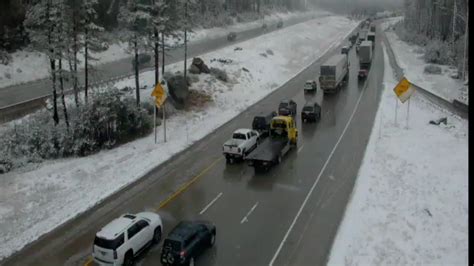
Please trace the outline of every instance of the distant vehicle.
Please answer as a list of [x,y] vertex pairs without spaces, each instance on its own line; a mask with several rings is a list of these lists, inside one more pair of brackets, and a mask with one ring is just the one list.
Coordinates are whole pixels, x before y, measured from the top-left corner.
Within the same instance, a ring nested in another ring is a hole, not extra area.
[[194,266],[196,258],[204,252],[206,248],[210,248],[215,244],[216,238],[216,226],[207,221],[182,221],[173,229],[164,241],[161,256],[161,263],[166,266],[170,265],[187,265]]
[[92,254],[94,261],[100,264],[127,265],[132,265],[135,257],[139,255],[145,248],[153,243],[159,243],[162,235],[163,228],[161,218],[158,214],[150,212],[143,212],[135,214],[125,214],[112,221],[100,230],[95,237]]
[[263,141],[257,148],[246,157],[246,160],[250,166],[254,167],[256,171],[263,170],[269,170],[273,165],[280,164],[284,155],[293,147],[297,147],[298,132],[294,118],[290,116],[277,116],[272,119],[270,134],[270,136]]
[[320,120],[321,116],[321,108],[318,104],[314,102],[315,103],[306,103],[303,108],[301,114],[301,118],[303,123],[306,122],[316,122]]
[[255,130],[247,129],[239,129],[233,132],[232,138],[227,141],[223,144],[223,154],[225,157],[227,163],[233,163],[237,159],[245,159],[245,156],[257,147],[260,137],[259,133]]
[[[143,65],[151,61],[151,56],[148,54],[139,54],[138,57],[138,68],[143,67]],[[132,65],[133,69],[135,69],[136,63],[135,56],[132,60]]]
[[372,60],[372,42],[370,41],[365,41],[361,43],[359,50],[359,63],[361,68],[369,68]]
[[367,78],[369,72],[367,68],[360,68],[358,74],[358,80],[362,80]]
[[370,32],[369,34],[368,32],[367,39],[367,40],[372,42],[372,49],[376,48],[375,47],[375,34],[374,32]]
[[317,93],[317,84],[316,80],[309,80],[305,82],[304,88],[304,92],[306,93],[310,92]]
[[252,129],[258,131],[260,135],[260,139],[261,139],[268,136],[270,131],[270,127],[271,121],[273,117],[277,116],[277,113],[274,111],[267,115],[259,115],[254,117],[252,124]]
[[283,116],[296,116],[297,110],[297,105],[294,101],[290,99],[291,100],[284,100],[280,102],[278,109],[278,115]]
[[281,20],[279,20],[277,24],[277,28],[282,28],[283,26],[283,21]]
[[361,30],[359,36],[359,41],[360,43],[366,40],[368,32],[367,30]]
[[370,32],[371,32],[375,33],[376,29],[376,26],[375,25],[371,25],[370,28]]
[[324,63],[320,67],[320,74],[319,81],[321,90],[325,93],[334,93],[338,91],[341,87],[343,83],[347,80],[348,76],[348,64],[347,55],[341,54],[335,54]]
[[353,45],[357,42],[358,36],[357,34],[353,34],[349,39],[350,43]]
[[233,41],[236,40],[237,35],[236,32],[230,32],[227,37],[228,42],[229,41]]
[[372,42],[370,41],[365,41],[361,43],[359,50],[359,61],[360,69],[358,74],[358,78],[359,80],[367,78],[371,64],[373,55],[372,52]]
[[343,46],[341,49],[341,54],[346,54],[346,56],[349,52],[350,48],[349,46]]

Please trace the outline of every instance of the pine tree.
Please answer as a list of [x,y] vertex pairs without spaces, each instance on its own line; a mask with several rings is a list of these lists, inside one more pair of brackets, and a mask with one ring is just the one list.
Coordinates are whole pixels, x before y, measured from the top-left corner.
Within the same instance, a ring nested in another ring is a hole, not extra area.
[[26,13],[24,24],[25,28],[28,33],[32,48],[47,55],[49,59],[49,65],[51,73],[53,102],[53,119],[56,126],[59,122],[57,106],[56,73],[57,43],[55,36],[59,19],[58,2],[57,0],[40,0],[30,6]]
[[90,69],[92,68],[91,61],[97,61],[97,58],[93,57],[91,53],[96,52],[102,50],[103,46],[103,40],[101,34],[105,29],[94,22],[97,18],[97,13],[94,7],[98,4],[98,0],[83,0],[82,4],[80,8],[80,28],[83,35],[84,59],[84,69],[85,79],[84,83],[85,101],[87,102],[88,98],[89,84],[89,79]]
[[128,0],[126,6],[121,8],[119,16],[119,23],[123,25],[128,31],[123,34],[124,41],[128,43],[129,50],[134,56],[134,64],[133,64],[135,75],[136,94],[137,106],[140,106],[139,66],[140,68],[139,54],[147,48],[147,34],[149,34],[148,30],[150,27],[149,25],[151,18],[149,11],[150,7],[149,2],[145,1]]

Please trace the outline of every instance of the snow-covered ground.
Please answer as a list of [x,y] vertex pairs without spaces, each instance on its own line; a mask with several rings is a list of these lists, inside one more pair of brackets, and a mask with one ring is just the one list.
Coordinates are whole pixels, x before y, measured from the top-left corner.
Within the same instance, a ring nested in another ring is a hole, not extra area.
[[385,21],[381,23],[381,28],[384,32],[385,31],[391,26],[392,26],[402,20],[403,20],[404,17],[402,16],[396,16],[398,17],[394,17],[386,19],[385,20]]
[[[23,50],[11,54],[12,58],[11,62],[7,65],[0,64],[0,88],[13,85],[32,81],[48,77],[49,73],[48,63],[48,59],[46,55],[42,53]],[[188,37],[191,43],[225,36],[232,31],[239,32],[254,28],[262,27],[262,20],[252,22],[239,23],[226,27],[219,27],[208,29],[195,29]],[[127,43],[118,42],[110,45],[108,50],[92,55],[99,60],[91,64],[98,65],[111,62],[125,58],[130,57],[130,54],[126,52],[127,47]],[[280,20],[285,21],[298,17],[306,17],[310,18],[314,16],[321,17],[330,13],[320,10],[312,10],[314,11],[301,12],[275,13],[266,17],[264,21],[268,24],[275,23]],[[176,45],[176,40],[171,39],[166,41],[168,45]],[[83,69],[84,63],[82,59],[82,55],[78,55],[81,61],[78,65]]]
[[[393,91],[396,82],[385,52],[385,85],[369,142],[350,201],[333,246],[328,265],[466,265],[468,261],[468,121],[459,118],[439,108],[415,93],[411,100],[408,129],[406,126],[407,103],[398,105],[398,121],[395,125],[395,105],[396,97]],[[428,121],[447,116],[447,125],[430,125]]]
[[[167,120],[168,142],[155,145],[153,134],[113,149],[83,158],[75,158],[45,162],[34,169],[21,169],[0,176],[0,255],[0,259],[21,248],[28,243],[88,209],[116,191],[139,178],[145,173],[205,136],[237,115],[244,110],[276,89],[304,69],[331,48],[339,44],[359,23],[340,16],[330,16],[316,19],[261,36],[238,44],[243,49],[235,51],[233,46],[206,54],[201,57],[209,66],[225,69],[231,81],[227,83],[216,81],[209,75],[202,75],[199,82],[192,85],[194,89],[203,90],[212,95],[213,103],[204,110],[188,113],[180,112]],[[141,75],[142,82],[150,88],[153,83],[154,77],[152,72],[146,72]],[[231,64],[223,64],[216,61],[210,62],[214,58],[224,58],[233,60]],[[167,71],[181,70],[182,62],[167,67]],[[133,84],[133,79],[118,83],[117,87]],[[142,97],[148,97],[151,102],[150,90],[142,91]],[[161,126],[157,133],[162,137]]]
[[424,73],[424,69],[427,64],[423,59],[423,48],[416,45],[411,45],[399,39],[395,32],[388,30],[386,34],[394,53],[398,64],[404,71],[405,77],[411,82],[451,102],[460,97],[460,88],[463,87],[463,80],[451,79],[450,75],[456,72],[456,68],[451,68],[445,65],[438,65],[442,70],[442,74],[438,75]]

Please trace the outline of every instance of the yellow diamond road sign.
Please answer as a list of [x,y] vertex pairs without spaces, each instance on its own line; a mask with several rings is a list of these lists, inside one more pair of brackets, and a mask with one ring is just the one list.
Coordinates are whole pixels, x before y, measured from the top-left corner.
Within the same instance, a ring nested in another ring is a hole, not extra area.
[[155,103],[158,108],[160,108],[164,102],[166,100],[167,96],[164,90],[162,85],[159,82],[155,87],[151,94],[151,96],[155,97]]
[[414,91],[414,89],[411,83],[404,77],[403,77],[393,90],[402,103],[403,103],[410,98]]

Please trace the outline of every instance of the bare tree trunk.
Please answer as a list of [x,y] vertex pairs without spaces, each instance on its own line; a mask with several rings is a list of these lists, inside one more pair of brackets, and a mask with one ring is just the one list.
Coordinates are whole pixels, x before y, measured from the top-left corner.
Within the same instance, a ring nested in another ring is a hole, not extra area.
[[86,105],[88,101],[88,88],[89,84],[88,77],[89,77],[88,60],[89,55],[88,54],[88,30],[86,26],[85,30],[85,34],[84,39],[85,37],[84,48],[85,51],[84,56],[85,66],[84,70],[85,78],[84,86],[85,100]]
[[140,90],[139,83],[139,70],[138,51],[138,42],[137,37],[135,34],[134,41],[134,46],[135,60],[135,64],[134,68],[135,72],[136,93],[137,106],[140,106],[140,95],[139,88]]
[[154,34],[154,47],[155,65],[155,84],[158,84],[159,82],[159,35],[157,30],[155,27]]
[[187,85],[187,29],[188,11],[188,0],[185,0],[185,20],[184,39],[184,81]]
[[54,59],[50,59],[50,64],[52,75],[52,83],[53,101],[53,119],[56,126],[59,122],[59,119],[57,107],[57,100],[56,81],[56,76],[55,61]]
[[73,0],[73,66],[72,70],[70,67],[71,72],[73,73],[72,77],[73,81],[73,87],[75,103],[77,107],[79,106],[78,85],[77,64],[78,43],[77,36],[78,34],[77,23],[78,25],[77,18],[76,0]]
[[162,31],[161,35],[162,39],[161,37],[162,43],[162,76],[164,79],[165,65],[165,35]]
[[62,59],[59,59],[59,77],[60,85],[61,99],[63,107],[63,111],[66,124],[68,129],[69,129],[69,123],[67,109],[65,101],[64,88],[63,76],[62,65]]
[[469,2],[470,1],[466,0],[466,14],[465,33],[465,42],[464,49],[463,68],[463,79],[467,81],[468,75],[467,76],[468,71],[467,61],[468,59],[468,49],[469,29],[468,31],[469,23]]

